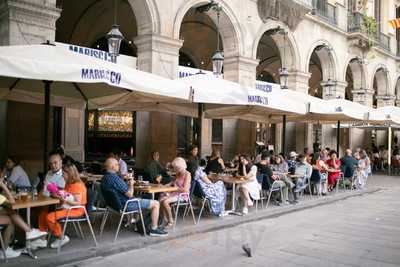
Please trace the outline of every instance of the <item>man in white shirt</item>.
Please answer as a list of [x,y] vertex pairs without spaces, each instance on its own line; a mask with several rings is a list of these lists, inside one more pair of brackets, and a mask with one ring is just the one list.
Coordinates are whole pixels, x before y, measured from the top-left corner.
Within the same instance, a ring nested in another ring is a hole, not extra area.
[[65,185],[65,181],[62,174],[62,158],[60,154],[56,153],[52,153],[51,155],[50,153],[49,163],[50,169],[46,175],[44,183],[43,195],[46,196],[50,196],[50,194],[48,190],[47,189],[47,185],[51,183],[52,183],[56,184],[59,189],[64,189]]
[[115,153],[114,154],[114,158],[118,161],[119,167],[119,173],[121,177],[124,177],[128,175],[128,171],[127,164],[121,157],[122,152],[117,152]]

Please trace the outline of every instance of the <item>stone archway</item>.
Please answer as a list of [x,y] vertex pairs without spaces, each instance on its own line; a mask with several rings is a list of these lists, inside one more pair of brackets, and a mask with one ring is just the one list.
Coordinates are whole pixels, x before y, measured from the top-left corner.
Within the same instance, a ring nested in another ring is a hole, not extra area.
[[390,85],[390,77],[389,72],[386,66],[382,64],[379,64],[379,65],[375,67],[374,74],[371,79],[372,79],[371,84],[372,84],[373,92],[373,107],[380,107],[386,105],[386,101],[390,100],[390,96],[393,95],[391,86]]
[[332,86],[329,90],[326,84],[329,80],[334,83],[336,83],[338,79],[337,68],[337,62],[336,58],[335,53],[331,45],[326,41],[321,40],[314,44],[311,49],[308,58],[307,62],[308,66],[306,68],[311,75],[309,82],[310,87],[309,90],[309,94],[317,96],[323,98],[330,98],[339,96],[341,92],[337,92],[336,86]]
[[[219,25],[220,25],[220,34],[222,39],[222,43],[225,44],[224,49],[224,54],[225,58],[232,56],[237,56],[243,54],[243,46],[242,44],[243,40],[243,36],[239,20],[228,5],[223,1],[218,1],[218,2],[222,8]],[[174,20],[173,31],[173,39],[180,39],[181,28],[185,17],[190,10],[199,6],[209,3],[209,1],[199,0],[188,0],[184,5],[179,8]],[[212,21],[216,24],[217,20],[216,12],[211,10],[206,13]]]
[[350,59],[347,65],[345,73],[345,78],[343,79],[347,82],[347,86],[345,90],[345,99],[352,101],[353,101],[353,91],[356,90],[362,90],[366,88],[365,70],[362,64],[362,60],[359,57],[355,57]]

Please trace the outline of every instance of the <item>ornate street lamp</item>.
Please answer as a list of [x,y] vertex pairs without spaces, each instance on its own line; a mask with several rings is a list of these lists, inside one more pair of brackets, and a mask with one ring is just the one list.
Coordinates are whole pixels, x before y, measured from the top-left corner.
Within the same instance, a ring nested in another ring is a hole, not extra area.
[[109,52],[112,58],[112,61],[115,62],[117,61],[117,58],[119,54],[121,43],[124,38],[122,34],[119,29],[119,25],[117,25],[117,7],[116,0],[114,0],[114,22],[110,31],[106,36],[106,37],[108,41],[108,46]]
[[217,13],[217,49],[213,56],[212,55],[213,68],[213,72],[216,77],[220,77],[222,74],[224,60],[224,56],[222,51],[220,49],[220,31],[219,27],[220,17],[220,13],[222,9],[218,4],[216,4],[212,7]]
[[288,89],[288,81],[289,73],[286,67],[282,67],[279,71],[280,79],[281,89]]

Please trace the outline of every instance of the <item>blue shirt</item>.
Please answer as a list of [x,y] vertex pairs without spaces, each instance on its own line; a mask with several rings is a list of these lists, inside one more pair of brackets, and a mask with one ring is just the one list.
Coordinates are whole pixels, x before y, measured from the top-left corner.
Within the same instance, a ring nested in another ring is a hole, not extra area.
[[128,186],[122,178],[115,173],[110,172],[106,172],[101,181],[101,187],[105,189],[106,190],[112,190],[116,193],[122,207],[123,206],[124,206],[126,202],[129,198],[124,194],[128,192]]

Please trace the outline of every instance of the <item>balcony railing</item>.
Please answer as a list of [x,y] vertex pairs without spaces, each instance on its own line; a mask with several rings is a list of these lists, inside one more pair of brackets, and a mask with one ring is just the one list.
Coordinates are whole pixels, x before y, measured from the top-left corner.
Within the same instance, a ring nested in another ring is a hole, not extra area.
[[314,11],[316,15],[317,15],[324,20],[331,24],[335,26],[337,26],[337,10],[336,6],[333,5],[328,3],[323,4],[322,6],[316,3],[318,1],[315,1],[313,7],[314,5]]
[[[349,13],[348,16],[348,32],[353,33],[357,32],[362,33],[367,34],[363,28],[363,24],[364,22],[363,15],[360,13],[356,12],[354,13]],[[368,36],[368,38],[372,38],[373,40],[377,42],[380,47],[390,52],[390,37],[387,35],[381,32],[377,32],[374,36]]]

